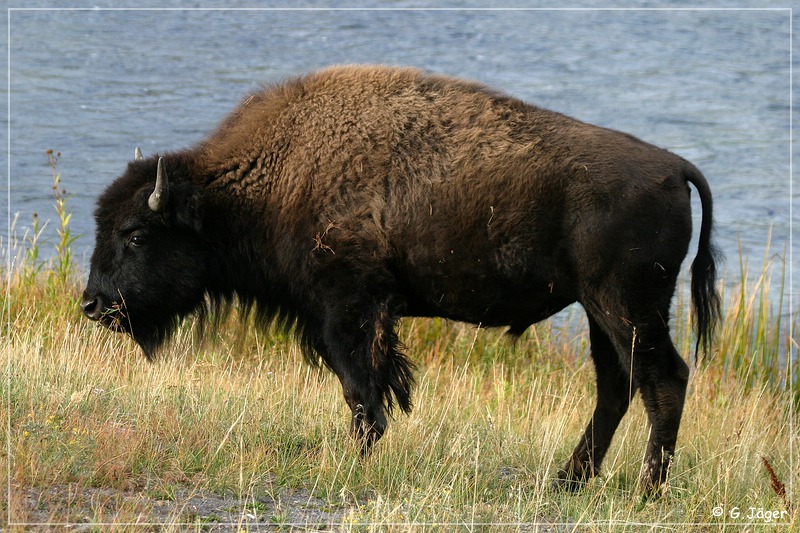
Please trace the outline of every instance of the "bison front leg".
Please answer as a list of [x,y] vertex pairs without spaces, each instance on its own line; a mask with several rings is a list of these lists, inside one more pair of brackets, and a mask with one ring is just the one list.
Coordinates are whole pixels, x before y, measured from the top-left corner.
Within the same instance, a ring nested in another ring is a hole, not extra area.
[[365,348],[366,342],[362,339],[358,339],[356,332],[346,332],[341,328],[335,339],[326,340],[328,364],[337,376],[341,384],[345,400],[351,411],[350,433],[362,446],[362,454],[367,455],[376,441],[380,439],[387,426],[386,410],[374,385],[374,379],[369,362],[370,355]]
[[352,412],[351,433],[362,445],[362,452],[365,456],[385,431],[395,400],[403,411],[410,412],[411,408],[410,396],[413,383],[412,366],[398,349],[400,344],[394,331],[395,320],[386,305],[379,305],[354,322],[347,320],[329,320],[325,334],[326,360],[341,382],[345,399]]
[[362,385],[354,384],[348,375],[344,379],[340,376],[346,401],[351,410],[351,423],[350,432],[354,439],[361,444],[361,455],[368,455],[371,451],[372,447],[382,436],[387,426],[387,416],[383,405],[377,401],[373,392]]

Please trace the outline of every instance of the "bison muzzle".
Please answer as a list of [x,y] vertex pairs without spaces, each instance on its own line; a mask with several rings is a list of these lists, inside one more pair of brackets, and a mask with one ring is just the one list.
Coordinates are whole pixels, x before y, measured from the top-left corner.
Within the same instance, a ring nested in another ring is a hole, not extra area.
[[344,65],[275,84],[247,97],[209,136],[191,148],[148,158],[136,157],[98,199],[96,244],[82,307],[87,317],[131,336],[151,360],[185,316],[218,317],[236,306],[262,326],[275,323],[294,330],[310,363],[321,361],[338,376],[352,414],[352,430],[366,453],[383,433],[395,404],[406,413],[412,408],[413,364],[401,353],[395,325],[401,316],[440,317],[491,327],[506,327],[513,336],[577,301],[587,313],[598,395],[595,411],[573,454],[557,476],[556,487],[576,488],[596,473],[634,393],[640,390],[651,426],[641,483],[649,493],[663,484],[672,463],[690,370],[671,342],[669,327],[671,298],[692,236],[689,182],[696,188],[703,207],[698,249],[691,268],[691,290],[698,343],[707,348],[719,311],[712,232],[712,200],[707,181],[693,165],[674,154],[617,131],[591,125],[525,103],[474,83],[404,68]]

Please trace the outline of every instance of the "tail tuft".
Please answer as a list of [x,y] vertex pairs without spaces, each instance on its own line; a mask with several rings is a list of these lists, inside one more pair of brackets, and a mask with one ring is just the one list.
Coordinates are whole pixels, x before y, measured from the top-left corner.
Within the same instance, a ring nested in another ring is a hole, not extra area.
[[686,177],[687,181],[693,184],[697,190],[700,198],[703,212],[697,254],[691,266],[691,292],[695,319],[694,323],[697,337],[696,350],[696,360],[701,347],[706,354],[710,351],[713,335],[721,315],[721,301],[716,286],[717,271],[716,264],[722,256],[711,241],[713,221],[712,212],[712,199],[710,189],[706,180],[698,170],[693,167],[687,170]]

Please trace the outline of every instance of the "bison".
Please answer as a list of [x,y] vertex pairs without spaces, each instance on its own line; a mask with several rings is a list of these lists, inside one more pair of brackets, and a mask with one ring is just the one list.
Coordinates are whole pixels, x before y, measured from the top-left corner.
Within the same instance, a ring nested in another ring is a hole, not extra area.
[[352,65],[332,67],[265,87],[249,96],[208,136],[189,149],[134,160],[99,198],[95,214],[97,229],[89,279],[80,307],[88,318],[132,337],[151,361],[185,316],[218,317],[236,306],[262,326],[275,323],[294,331],[310,364],[324,364],[337,375],[352,414],[351,429],[366,454],[384,432],[395,405],[410,413],[414,365],[405,357],[395,328],[399,317],[440,317],[490,327],[506,327],[513,337],[576,301],[587,313],[598,400],[583,437],[553,483],[556,488],[575,489],[596,473],[634,393],[640,390],[651,428],[640,486],[650,494],[663,484],[671,467],[690,370],[670,340],[670,303],[692,234],[689,182],[696,188],[703,207],[698,249],[691,268],[691,287],[698,344],[707,347],[719,314],[712,235],[712,197],[706,180],[695,166],[678,156],[628,135],[542,109],[478,84],[409,68]]

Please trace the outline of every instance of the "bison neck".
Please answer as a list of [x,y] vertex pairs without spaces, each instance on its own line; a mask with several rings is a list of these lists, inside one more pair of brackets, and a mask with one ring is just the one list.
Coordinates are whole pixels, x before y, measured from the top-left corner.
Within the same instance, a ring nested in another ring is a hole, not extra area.
[[308,284],[299,282],[300,273],[295,265],[303,263],[293,239],[287,232],[280,233],[278,225],[269,222],[269,215],[262,210],[255,209],[243,202],[233,206],[220,203],[208,211],[214,215],[208,217],[205,224],[208,234],[208,252],[211,264],[208,287],[208,294],[215,308],[222,309],[239,304],[244,316],[254,314],[259,325],[265,327],[277,320],[284,327],[296,325],[302,330],[310,319],[308,310],[314,301],[300,290]]

